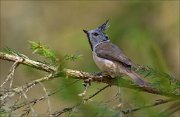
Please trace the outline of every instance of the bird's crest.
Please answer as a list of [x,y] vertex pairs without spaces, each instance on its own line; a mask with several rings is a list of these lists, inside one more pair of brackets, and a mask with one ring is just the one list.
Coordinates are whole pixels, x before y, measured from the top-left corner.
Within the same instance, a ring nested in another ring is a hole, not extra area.
[[104,31],[108,29],[109,25],[108,24],[109,20],[106,20],[106,22],[102,24],[102,25],[98,27],[99,30],[103,32]]

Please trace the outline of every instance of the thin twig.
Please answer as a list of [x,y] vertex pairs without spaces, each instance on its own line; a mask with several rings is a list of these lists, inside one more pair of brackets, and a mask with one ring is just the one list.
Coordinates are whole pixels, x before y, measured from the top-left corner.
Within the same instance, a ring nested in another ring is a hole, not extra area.
[[161,115],[171,116],[171,115],[179,110],[180,110],[180,102],[179,101],[174,103],[173,104],[163,111],[158,114]]
[[89,100],[98,94],[105,89],[109,87],[110,87],[110,85],[106,85],[106,86],[102,88],[96,92],[92,95],[91,95],[87,98],[84,99],[84,101],[88,101]]
[[44,85],[42,84],[44,83],[39,82],[39,83],[42,87],[45,93],[45,96],[47,100],[48,107],[47,112],[48,110],[48,116],[52,115],[51,114],[51,106],[49,97],[46,89]]
[[33,81],[29,83],[19,87],[13,89],[5,93],[1,96],[0,97],[0,101],[2,101],[8,97],[12,97],[16,94],[21,93],[22,90],[27,90],[27,91],[32,88],[32,87],[40,82],[46,81],[52,78],[52,76],[54,75],[50,74],[44,77]]
[[[14,105],[10,107],[12,110],[16,110],[22,107],[26,106],[27,102],[25,102],[27,101],[23,102],[17,105]],[[47,98],[46,96],[42,96],[42,97],[35,99],[34,99],[28,102],[31,104],[35,104]],[[56,90],[52,92],[48,93],[47,97],[48,96],[51,96],[61,91],[65,90],[65,88],[61,88],[63,89]],[[74,84],[80,80],[77,80],[69,84],[70,86]]]
[[[15,101],[12,107],[16,105],[20,100],[22,97],[22,95],[20,93],[19,96]],[[12,111],[13,113],[13,108],[10,108],[9,115],[11,117]]]
[[21,62],[23,59],[20,58],[14,62],[10,69],[10,71],[5,80],[0,86],[1,89],[4,85],[5,84],[10,80],[11,80],[10,83],[10,89],[12,86],[14,76],[13,78],[14,74],[14,72],[20,61]]
[[22,89],[22,93],[26,101],[29,106],[29,108],[30,108],[32,112],[32,116],[37,116],[37,113],[36,115],[35,111],[29,102],[28,98],[24,91]]
[[140,107],[135,108],[126,110],[122,110],[123,113],[126,114],[130,113],[141,110],[142,109],[153,107],[163,104],[173,101],[176,101],[178,99],[170,99],[162,100],[162,99],[155,102],[152,104],[147,105]]
[[121,98],[119,88],[117,92],[117,93],[109,99],[105,101],[100,102],[106,104],[116,100],[117,99]]
[[71,107],[65,108],[62,110],[54,112],[52,115],[53,116],[57,117],[63,114],[64,113],[71,111],[82,104],[84,104],[84,103],[92,98],[104,90],[110,86],[111,85],[106,85],[106,86],[100,89],[96,92],[87,98],[82,100],[82,101],[75,105]]

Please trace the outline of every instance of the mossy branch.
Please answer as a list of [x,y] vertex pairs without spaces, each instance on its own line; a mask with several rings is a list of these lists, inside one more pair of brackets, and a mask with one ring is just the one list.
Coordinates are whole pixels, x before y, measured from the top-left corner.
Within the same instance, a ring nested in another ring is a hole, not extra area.
[[[118,86],[128,88],[146,92],[149,93],[165,96],[169,97],[176,98],[180,99],[180,94],[163,90],[159,90],[159,88],[157,87],[141,87],[132,83],[131,81],[121,78],[112,79],[107,76],[99,75],[94,74],[80,71],[77,70],[65,69],[58,71],[58,69],[56,67],[52,66],[36,61],[30,59],[26,57],[9,54],[1,52],[0,53],[0,59],[10,61],[16,62],[15,61],[19,60],[19,64],[23,64],[31,67],[34,68],[47,72],[51,74],[50,76],[35,80],[27,85],[25,85],[29,87],[35,83],[42,82],[59,77],[67,77],[71,78],[84,80],[91,79],[91,82],[106,83],[106,84]],[[18,92],[21,87],[18,87],[14,89],[12,93],[14,92],[18,93]],[[176,81],[174,82],[178,82],[178,83],[180,82]],[[1,99],[3,99],[2,97],[1,95]]]

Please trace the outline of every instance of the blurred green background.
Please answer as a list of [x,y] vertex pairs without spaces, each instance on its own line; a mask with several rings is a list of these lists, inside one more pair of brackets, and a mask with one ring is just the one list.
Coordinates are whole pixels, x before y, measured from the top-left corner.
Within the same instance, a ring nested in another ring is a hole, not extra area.
[[[179,0],[167,1],[141,1],[136,0],[137,1],[60,1],[1,1],[1,29],[0,46],[1,52],[5,47],[9,47],[17,51],[26,55],[30,58],[37,60],[36,56],[31,54],[33,53],[29,48],[28,41],[42,42],[57,53],[59,57],[61,57],[67,54],[79,54],[83,55],[80,60],[70,62],[65,66],[68,68],[90,72],[97,72],[99,70],[94,63],[92,57],[92,53],[86,36],[82,30],[85,29],[89,30],[95,28],[108,19],[110,26],[107,32],[112,42],[121,47],[126,54],[136,63],[142,65],[149,66],[159,71],[165,72],[175,76],[176,78],[180,78],[179,49],[179,20]],[[74,82],[69,79],[58,79],[47,83],[49,89],[62,88],[68,89],[57,96],[52,97],[53,110],[57,110],[64,107],[64,105],[73,105],[80,98],[76,95],[84,90],[80,82],[70,87],[67,83]],[[124,104],[130,105],[149,102],[158,97],[156,96],[147,94],[142,96],[143,93],[126,89],[121,89],[122,95],[122,100],[124,100]],[[30,69],[22,65],[18,70],[17,68],[15,85],[21,85],[28,81],[39,78],[42,74],[35,70]],[[96,101],[105,100],[113,96],[119,88],[115,87],[111,87],[95,98],[93,99]],[[107,111],[105,107],[98,107],[92,104],[81,106],[82,114],[88,114],[87,109],[95,113],[99,109]],[[1,66],[0,77],[1,81],[8,72],[8,70],[11,64],[7,62],[1,61]],[[154,116],[156,113],[156,108],[140,111],[141,112],[136,112],[134,116],[140,116],[144,113]],[[89,89],[88,94],[92,94],[99,87],[103,86],[103,84],[93,84]],[[38,105],[39,113],[43,112],[42,106],[48,105],[44,102],[42,105]],[[35,97],[39,92],[41,89],[31,92]],[[114,102],[107,107],[118,104]],[[84,108],[87,111],[83,111]]]

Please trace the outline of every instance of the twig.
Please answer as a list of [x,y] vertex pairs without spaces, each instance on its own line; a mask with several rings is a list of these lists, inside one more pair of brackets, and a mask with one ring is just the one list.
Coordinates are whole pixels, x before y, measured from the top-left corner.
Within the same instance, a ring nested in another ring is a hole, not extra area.
[[9,85],[10,89],[12,86],[14,73],[16,67],[18,66],[19,62],[20,62],[24,59],[19,58],[19,59],[15,61],[13,65],[11,66],[10,71],[5,80],[0,86],[1,89],[4,85],[5,84],[10,80],[11,80],[10,83],[10,87]]
[[16,94],[22,93],[20,92],[23,90],[27,90],[27,91],[35,85],[39,83],[40,82],[46,81],[50,79],[51,77],[52,79],[52,74],[50,74],[44,77],[33,81],[29,83],[24,85],[25,86],[21,86],[13,89],[12,90],[5,93],[1,96],[0,97],[0,101],[2,101],[8,97],[11,97],[15,95]]
[[80,102],[74,106],[66,108],[62,109],[64,110],[57,111],[51,115],[57,117],[64,113],[71,111],[75,108],[79,106],[85,102],[89,100],[104,90],[110,86],[111,85],[106,85],[106,86],[102,88],[90,96],[88,98],[84,99]]
[[123,113],[126,114],[130,113],[143,109],[157,106],[163,104],[173,101],[176,101],[178,99],[170,99],[162,100],[162,99],[155,102],[152,104],[147,105],[140,107],[135,108],[126,110],[122,110]]
[[117,93],[109,99],[105,101],[100,102],[103,103],[105,103],[106,104],[116,100],[117,99],[121,100],[119,99],[121,99],[119,88],[117,92]]
[[88,101],[89,100],[98,94],[105,89],[109,87],[110,87],[110,85],[106,85],[106,86],[102,88],[96,92],[92,95],[85,99],[84,100],[84,101]]
[[[64,88],[63,88],[59,90],[56,90],[47,94],[47,96],[43,96],[39,98],[31,100],[31,101],[28,102],[31,104],[35,104],[42,100],[46,99],[47,97],[48,95],[48,97],[53,95],[59,92],[64,90]],[[10,107],[12,110],[16,110],[22,107],[26,106],[26,102],[27,101],[23,102],[17,105],[14,105]],[[74,84],[78,81],[80,80],[77,80],[73,82],[68,85],[73,85]]]
[[32,116],[37,116],[37,113],[36,115],[35,111],[29,102],[28,98],[24,91],[22,89],[22,93],[24,97],[25,98],[28,105],[32,112]]
[[159,113],[159,115],[163,115],[170,116],[177,111],[180,110],[180,102],[178,102],[180,101],[176,102],[163,111]]
[[[22,97],[22,95],[20,93],[19,96],[15,101],[12,107],[14,106],[19,102]],[[10,108],[9,115],[9,117],[11,117],[12,111],[13,113],[13,108]]]
[[[52,76],[48,78],[38,79],[38,81],[34,81],[34,83],[41,82],[51,79],[55,78],[56,77],[60,77],[64,76],[73,78],[78,79],[84,80],[90,78],[92,79],[92,82],[96,82],[105,83],[110,85],[114,85],[127,88],[133,89],[150,93],[159,95],[171,97],[176,98],[180,98],[180,94],[176,94],[172,92],[168,92],[164,90],[160,90],[156,88],[152,87],[141,87],[137,85],[133,84],[129,81],[122,78],[118,79],[119,78],[113,79],[112,79],[107,76],[103,76],[101,75],[99,76],[85,72],[83,72],[75,70],[67,69],[62,70],[64,71],[58,72],[60,73],[55,75],[57,76]],[[26,65],[42,70],[48,72],[52,73],[56,73],[57,71],[57,69],[55,67],[48,65],[35,61],[31,60],[27,58],[23,58],[25,59],[21,62],[19,63]],[[7,54],[0,52],[0,59],[11,61],[15,61],[21,58],[22,57],[18,56]],[[15,92],[18,92],[18,90],[17,88],[12,90]],[[0,97],[0,100],[4,98]]]
[[71,111],[75,108],[81,104],[77,104],[77,105],[70,107],[62,109],[64,110],[57,111],[52,114],[51,115],[51,116],[56,117],[57,117],[64,113]]
[[42,87],[45,93],[45,96],[47,100],[48,107],[47,112],[48,110],[48,116],[52,115],[51,114],[51,106],[49,97],[46,89],[44,85],[40,82],[39,83]]

